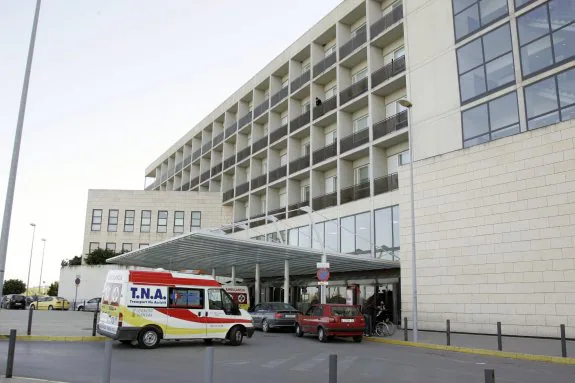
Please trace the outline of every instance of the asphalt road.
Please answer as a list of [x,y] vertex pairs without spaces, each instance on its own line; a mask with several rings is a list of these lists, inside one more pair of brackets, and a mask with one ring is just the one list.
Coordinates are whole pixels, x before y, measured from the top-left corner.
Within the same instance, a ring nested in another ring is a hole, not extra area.
[[[484,383],[484,368],[495,369],[496,382],[537,383],[545,382],[564,383],[575,381],[575,368],[571,366],[469,355],[366,342],[359,344],[343,340],[335,340],[324,345],[313,338],[296,338],[292,333],[279,333],[265,334],[258,332],[239,347],[235,347],[214,343],[215,365],[215,383],[254,383],[259,382],[282,383],[295,382],[310,383],[327,382],[329,353],[337,353],[339,360],[339,383],[372,382]],[[203,377],[203,365],[205,350],[204,342],[169,342],[154,350],[142,350],[115,343],[113,351],[112,382],[201,382]],[[101,377],[104,343],[93,343],[18,342],[16,352],[14,375],[70,382],[100,382]],[[8,342],[0,341],[0,355],[5,358]],[[4,374],[5,362],[0,359],[0,374]]]

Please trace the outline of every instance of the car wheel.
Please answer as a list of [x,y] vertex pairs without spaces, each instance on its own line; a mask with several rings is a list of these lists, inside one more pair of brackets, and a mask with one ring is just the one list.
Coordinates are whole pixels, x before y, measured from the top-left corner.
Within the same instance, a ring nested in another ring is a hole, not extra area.
[[84,306],[79,306],[78,309],[78,311],[85,311]]
[[328,339],[327,335],[323,327],[320,327],[318,330],[318,340],[323,343],[325,343],[329,340]]
[[53,310],[54,309],[52,305],[49,305],[48,308],[48,310]]
[[147,349],[151,349],[156,348],[160,341],[160,336],[157,330],[153,328],[146,328],[139,332],[138,339],[138,344],[140,348]]
[[298,337],[303,337],[304,333],[299,324],[296,324],[295,329],[295,335]]
[[357,343],[361,343],[363,339],[363,336],[359,335],[361,336],[355,336],[353,337],[353,341]]
[[266,332],[270,332],[270,327],[268,321],[264,319],[262,323],[262,331],[268,333]]
[[229,337],[230,343],[233,346],[238,346],[242,344],[243,338],[243,333],[240,327],[236,326],[231,329],[229,333]]

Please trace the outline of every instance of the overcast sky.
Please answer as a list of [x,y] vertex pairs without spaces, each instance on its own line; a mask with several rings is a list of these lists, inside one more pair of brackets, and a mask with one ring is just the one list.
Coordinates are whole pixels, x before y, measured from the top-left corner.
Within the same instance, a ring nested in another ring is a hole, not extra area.
[[[81,254],[87,194],[87,189],[143,189],[145,167],[237,89],[338,4],[342,0],[291,0],[287,3],[274,0],[44,0],[40,17],[18,173],[6,268],[6,278],[19,278],[26,281],[32,236],[31,222],[37,223],[30,286],[38,286],[43,237],[47,239],[43,278],[47,284],[59,279],[60,260]],[[0,0],[0,215],[3,211],[21,90],[35,4],[35,0]]]

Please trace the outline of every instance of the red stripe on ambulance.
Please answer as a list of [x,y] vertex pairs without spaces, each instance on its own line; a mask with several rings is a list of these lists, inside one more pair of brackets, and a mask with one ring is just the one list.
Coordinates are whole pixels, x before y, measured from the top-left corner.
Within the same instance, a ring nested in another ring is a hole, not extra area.
[[157,285],[162,286],[191,285],[213,287],[221,287],[220,283],[213,279],[191,278],[174,277],[171,272],[157,272],[143,271],[129,270],[129,282],[141,284]]
[[240,319],[230,318],[231,319],[212,317],[200,317],[191,311],[187,309],[161,308],[155,308],[155,310],[161,313],[170,317],[190,322],[205,323],[217,324],[232,323],[246,323],[251,324],[253,321]]

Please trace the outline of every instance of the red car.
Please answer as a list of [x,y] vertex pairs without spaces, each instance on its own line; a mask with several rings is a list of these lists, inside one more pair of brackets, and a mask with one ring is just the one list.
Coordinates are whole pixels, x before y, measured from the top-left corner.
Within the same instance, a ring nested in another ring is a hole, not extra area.
[[352,305],[336,304],[313,305],[305,314],[299,314],[296,318],[295,330],[296,336],[301,337],[305,334],[316,334],[320,342],[326,342],[331,338],[336,337],[353,337],[354,342],[361,342],[363,336],[365,325],[365,319],[357,307]]

